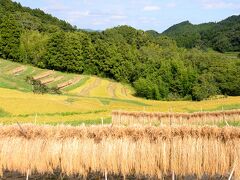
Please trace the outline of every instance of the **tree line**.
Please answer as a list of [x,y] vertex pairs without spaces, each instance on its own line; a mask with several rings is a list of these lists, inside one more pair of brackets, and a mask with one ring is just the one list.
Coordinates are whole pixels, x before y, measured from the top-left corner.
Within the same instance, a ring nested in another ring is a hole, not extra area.
[[[128,26],[120,26],[100,32],[88,32],[83,30],[79,30],[67,23],[59,20],[38,10],[31,10],[9,0],[0,0],[1,5],[0,10],[0,57],[14,61],[27,64],[31,64],[37,67],[82,74],[90,74],[114,79],[117,81],[131,84],[134,88],[137,96],[143,97],[148,99],[165,100],[187,99],[200,100],[216,95],[220,94],[236,96],[240,94],[240,60],[228,58],[219,53],[209,50],[204,50],[200,48],[194,48],[188,49],[178,46],[176,41],[166,36],[138,30]],[[4,8],[9,6],[12,8]]]

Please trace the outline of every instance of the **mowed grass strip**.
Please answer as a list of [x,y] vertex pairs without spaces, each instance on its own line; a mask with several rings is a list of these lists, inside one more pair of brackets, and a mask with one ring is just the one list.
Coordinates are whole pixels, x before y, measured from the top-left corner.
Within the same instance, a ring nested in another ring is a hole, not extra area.
[[47,116],[49,115],[43,115],[39,116],[37,115],[22,117],[24,116],[12,117],[10,116],[0,117],[0,124],[14,124],[18,122],[19,123],[29,123],[46,124],[44,123],[53,124],[59,124],[63,123],[67,124],[71,124],[75,121],[78,121],[75,123],[81,123],[81,121],[91,120],[102,119],[100,118],[106,119],[111,118],[111,114],[108,113],[110,112],[98,111],[100,112],[94,112],[86,114],[86,113],[73,114],[69,114],[68,116],[57,115],[51,116],[53,115]]

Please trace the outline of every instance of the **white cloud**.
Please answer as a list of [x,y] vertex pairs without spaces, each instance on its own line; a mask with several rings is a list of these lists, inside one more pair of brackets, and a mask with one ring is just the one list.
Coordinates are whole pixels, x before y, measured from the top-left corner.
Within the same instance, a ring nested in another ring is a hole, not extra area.
[[140,17],[138,20],[142,23],[147,24],[151,23],[150,24],[154,23],[158,23],[158,19],[154,17]]
[[70,8],[66,6],[66,5],[62,3],[57,1],[58,0],[47,0],[49,1],[45,1],[48,5],[48,6],[41,9],[47,12],[53,12],[51,11],[58,12],[62,12],[69,11],[70,9]]
[[177,4],[175,2],[169,2],[171,3],[167,3],[166,6],[166,7],[171,8],[175,8]]
[[160,10],[160,7],[155,5],[150,5],[146,6],[142,9],[145,11],[156,11]]
[[118,20],[126,19],[128,17],[124,15],[113,15],[109,18],[113,19]]
[[99,25],[103,25],[107,23],[107,21],[101,20],[94,20],[91,24],[96,26]]
[[78,21],[76,20],[86,17],[88,17],[90,13],[89,11],[81,11],[83,12],[79,11],[72,11],[64,13],[66,14],[66,18],[69,22],[74,23]]
[[116,25],[121,25],[126,24],[125,19],[126,21],[127,16],[120,14],[115,13],[117,14],[112,13],[114,14],[112,14],[108,13],[110,14],[105,14],[100,17],[97,17],[93,20],[92,20],[91,24],[95,26],[104,25],[111,24],[115,26]]
[[79,18],[83,17],[90,16],[90,12],[88,11],[73,11],[68,13],[70,17],[75,18]]
[[239,3],[233,2],[226,2],[222,0],[223,1],[217,0],[201,0],[201,2],[203,6],[204,9],[240,9],[240,1]]

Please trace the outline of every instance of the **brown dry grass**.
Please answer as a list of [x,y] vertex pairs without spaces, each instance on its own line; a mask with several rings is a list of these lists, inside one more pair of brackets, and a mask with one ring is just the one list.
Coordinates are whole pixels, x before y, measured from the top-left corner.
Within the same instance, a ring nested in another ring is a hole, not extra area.
[[15,75],[16,74],[23,72],[25,69],[26,71],[26,67],[25,66],[21,66],[19,67],[18,67],[12,70],[10,73]]
[[40,80],[41,84],[47,84],[52,82],[55,81],[55,78],[51,77],[50,78],[42,79]]
[[74,78],[69,80],[65,82],[61,83],[57,85],[57,88],[61,89],[74,84],[78,83],[81,79],[81,77],[76,77]]
[[22,130],[17,125],[5,126],[0,126],[0,161],[1,173],[5,170],[16,171],[26,174],[27,172],[34,173],[52,173],[57,169],[68,175],[79,174],[85,176],[90,172],[101,172],[103,173],[128,175],[130,174],[156,176],[160,178],[164,175],[169,174],[173,172],[177,175],[184,175],[196,174],[199,178],[204,174],[211,176],[218,174],[225,175],[230,173],[233,167],[235,167],[235,171],[234,175],[236,179],[240,179],[240,169],[239,165],[240,153],[240,129],[231,127],[222,128],[212,127],[129,127],[94,126],[88,127],[83,126],[79,127],[63,126],[38,126],[30,125],[22,125]]
[[196,125],[217,124],[222,123],[239,121],[240,119],[240,110],[228,110],[226,111],[205,112],[185,113],[164,113],[158,112],[160,113],[154,112],[155,113],[143,112],[137,112],[117,111],[113,111],[112,114],[112,121],[114,125],[131,125],[135,124],[148,125],[158,125],[162,124],[167,125],[187,125],[192,124]]
[[45,78],[55,73],[53,72],[55,71],[50,70],[45,72],[44,72],[40,74],[33,77],[34,80],[38,80],[44,78]]

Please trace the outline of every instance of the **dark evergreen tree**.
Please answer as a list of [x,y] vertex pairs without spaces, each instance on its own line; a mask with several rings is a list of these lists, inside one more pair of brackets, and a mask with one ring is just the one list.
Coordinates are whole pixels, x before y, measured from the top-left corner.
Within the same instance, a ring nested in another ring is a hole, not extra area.
[[18,61],[19,59],[19,54],[20,38],[21,32],[22,30],[20,24],[18,23],[13,15],[7,14],[9,15],[5,15],[4,18],[2,18],[0,26],[0,56],[3,58],[7,59],[11,59],[15,61]]

